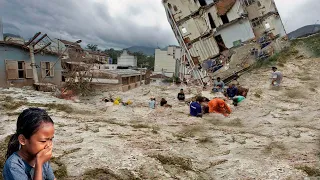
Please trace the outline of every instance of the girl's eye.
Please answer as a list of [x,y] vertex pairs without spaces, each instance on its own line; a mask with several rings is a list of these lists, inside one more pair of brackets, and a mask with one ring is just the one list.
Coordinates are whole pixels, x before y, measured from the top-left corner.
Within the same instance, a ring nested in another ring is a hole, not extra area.
[[39,141],[43,143],[48,142],[46,141]]

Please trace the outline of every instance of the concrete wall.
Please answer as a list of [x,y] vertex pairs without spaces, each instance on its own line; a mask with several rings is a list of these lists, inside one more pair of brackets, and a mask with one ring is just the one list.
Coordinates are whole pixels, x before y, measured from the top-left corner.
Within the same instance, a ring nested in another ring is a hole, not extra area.
[[240,2],[240,0],[237,0],[233,7],[232,8],[227,14],[227,16],[230,22],[231,21],[232,21],[239,18],[241,14],[245,13],[244,12],[244,9]]
[[[174,48],[173,52],[175,53],[173,54],[167,52],[169,51],[165,50],[157,49],[155,51],[155,72],[162,73],[162,68],[165,73],[165,74],[170,76],[168,77],[172,77],[176,70],[176,59],[180,59],[181,55],[181,49],[179,48]],[[169,48],[171,48],[170,46]]]
[[[193,0],[192,1],[180,0],[168,0],[166,4],[164,5],[167,6],[169,4],[171,4],[171,11],[176,21],[178,21],[189,15],[199,9],[199,4],[194,2]],[[178,7],[177,8],[175,12],[174,6]]]
[[259,0],[261,6],[258,6],[258,1],[256,1],[252,4],[246,7],[247,13],[248,11],[249,18],[250,20],[264,15],[265,14],[267,14],[269,12],[276,12],[277,10],[276,6],[274,2],[274,0]]
[[[180,30],[180,32],[182,32],[183,37],[185,38],[189,37],[191,41],[199,37],[205,33],[205,32],[209,32],[210,29],[206,21],[205,22],[205,18],[194,18],[186,21],[181,25],[179,26]],[[187,32],[184,32],[185,31]]]
[[[9,85],[9,82],[12,82],[15,86],[19,87],[32,85],[33,83],[33,79],[23,79],[11,80],[7,81],[6,66],[5,62],[7,61],[5,60],[16,60],[28,62],[32,62],[30,60],[29,51],[23,50],[21,48],[10,46],[4,45],[0,45],[0,85],[1,87],[5,87]],[[39,82],[42,83],[50,83],[58,85],[62,84],[61,83],[62,77],[61,73],[62,69],[61,67],[61,63],[57,63],[54,67],[54,77],[47,77],[43,78],[41,74],[40,63],[41,61],[46,62],[56,62],[58,57],[57,56],[36,54],[35,57],[36,65],[40,68],[37,68],[38,72]]]
[[236,22],[236,23],[226,27],[218,32],[217,35],[221,35],[223,40],[224,40],[225,46],[229,48],[233,47],[233,42],[239,40],[240,40],[243,42],[253,38],[255,38],[254,32],[253,32],[250,21],[248,20],[242,20],[238,22]]
[[137,65],[137,58],[135,56],[128,54],[128,52],[127,51],[123,51],[123,52],[119,58],[118,57],[118,61],[117,65],[120,66],[131,66],[136,67]]
[[[271,31],[273,34],[274,35],[278,35],[279,33],[280,37],[282,37],[286,35],[286,34],[285,30],[282,24],[281,18],[274,15],[271,15],[263,21],[262,20],[262,24],[253,28],[255,33],[256,37],[260,37],[263,33],[264,32],[267,30]],[[265,23],[266,25],[267,23],[271,26],[270,27],[269,29],[266,29]]]

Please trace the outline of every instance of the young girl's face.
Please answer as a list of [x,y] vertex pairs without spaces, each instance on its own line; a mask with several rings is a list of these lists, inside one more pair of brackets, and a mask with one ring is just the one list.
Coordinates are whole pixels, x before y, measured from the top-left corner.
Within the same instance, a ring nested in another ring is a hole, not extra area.
[[40,126],[37,132],[30,137],[30,139],[26,139],[26,140],[23,151],[25,149],[30,155],[34,156],[42,150],[46,148],[47,147],[52,145],[52,141],[54,137],[54,125],[51,123],[45,123],[43,122]]

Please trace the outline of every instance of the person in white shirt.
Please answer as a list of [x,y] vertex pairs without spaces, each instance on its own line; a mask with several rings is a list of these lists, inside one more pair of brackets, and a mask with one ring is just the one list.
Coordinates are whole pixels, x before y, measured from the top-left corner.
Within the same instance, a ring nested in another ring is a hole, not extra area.
[[273,70],[272,74],[272,78],[271,85],[274,86],[280,86],[281,83],[283,78],[283,74],[279,71],[277,71],[277,67],[272,67],[272,72]]

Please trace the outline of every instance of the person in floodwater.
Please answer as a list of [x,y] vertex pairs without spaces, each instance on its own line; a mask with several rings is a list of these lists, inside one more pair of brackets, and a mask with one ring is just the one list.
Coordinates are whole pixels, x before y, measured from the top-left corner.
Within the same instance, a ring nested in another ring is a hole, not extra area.
[[238,103],[242,102],[245,98],[244,96],[236,96],[231,100],[233,100],[233,104],[234,106],[238,106]]
[[214,88],[211,90],[214,92],[223,92],[223,91],[225,84],[222,80],[221,82],[221,78],[219,76],[215,82],[214,80]]
[[167,103],[166,99],[162,98],[160,102],[160,106],[165,107],[173,107],[171,105],[167,104]]
[[3,171],[3,176],[4,180],[43,180],[41,179],[50,180],[54,180],[55,178],[53,171],[49,163],[50,158],[52,157],[52,153],[54,133],[54,124],[52,120],[45,110],[37,108],[30,108],[23,111],[19,116],[17,122],[16,131],[14,135],[10,138],[6,155],[6,160]]
[[196,101],[192,102],[190,105],[190,115],[196,117],[202,117],[202,108],[200,103],[203,101],[203,97],[198,97],[197,96]]
[[208,104],[209,108],[209,113],[220,113],[224,115],[225,116],[229,116],[230,113],[231,115],[231,110],[230,108],[224,100],[219,98],[214,98],[216,99],[212,99]]
[[157,100],[153,97],[151,97],[150,100],[149,104],[149,108],[154,109],[155,109],[156,101]]
[[181,88],[180,92],[179,92],[177,97],[179,101],[185,101],[185,96],[183,88],[182,90]]
[[225,95],[227,98],[231,99],[237,95],[238,93],[238,88],[234,85],[236,84],[230,84],[228,89],[227,90],[227,91]]
[[280,86],[281,82],[282,82],[283,76],[281,72],[277,70],[277,67],[272,67],[272,72],[273,70],[272,74],[272,78],[271,85],[276,87]]

